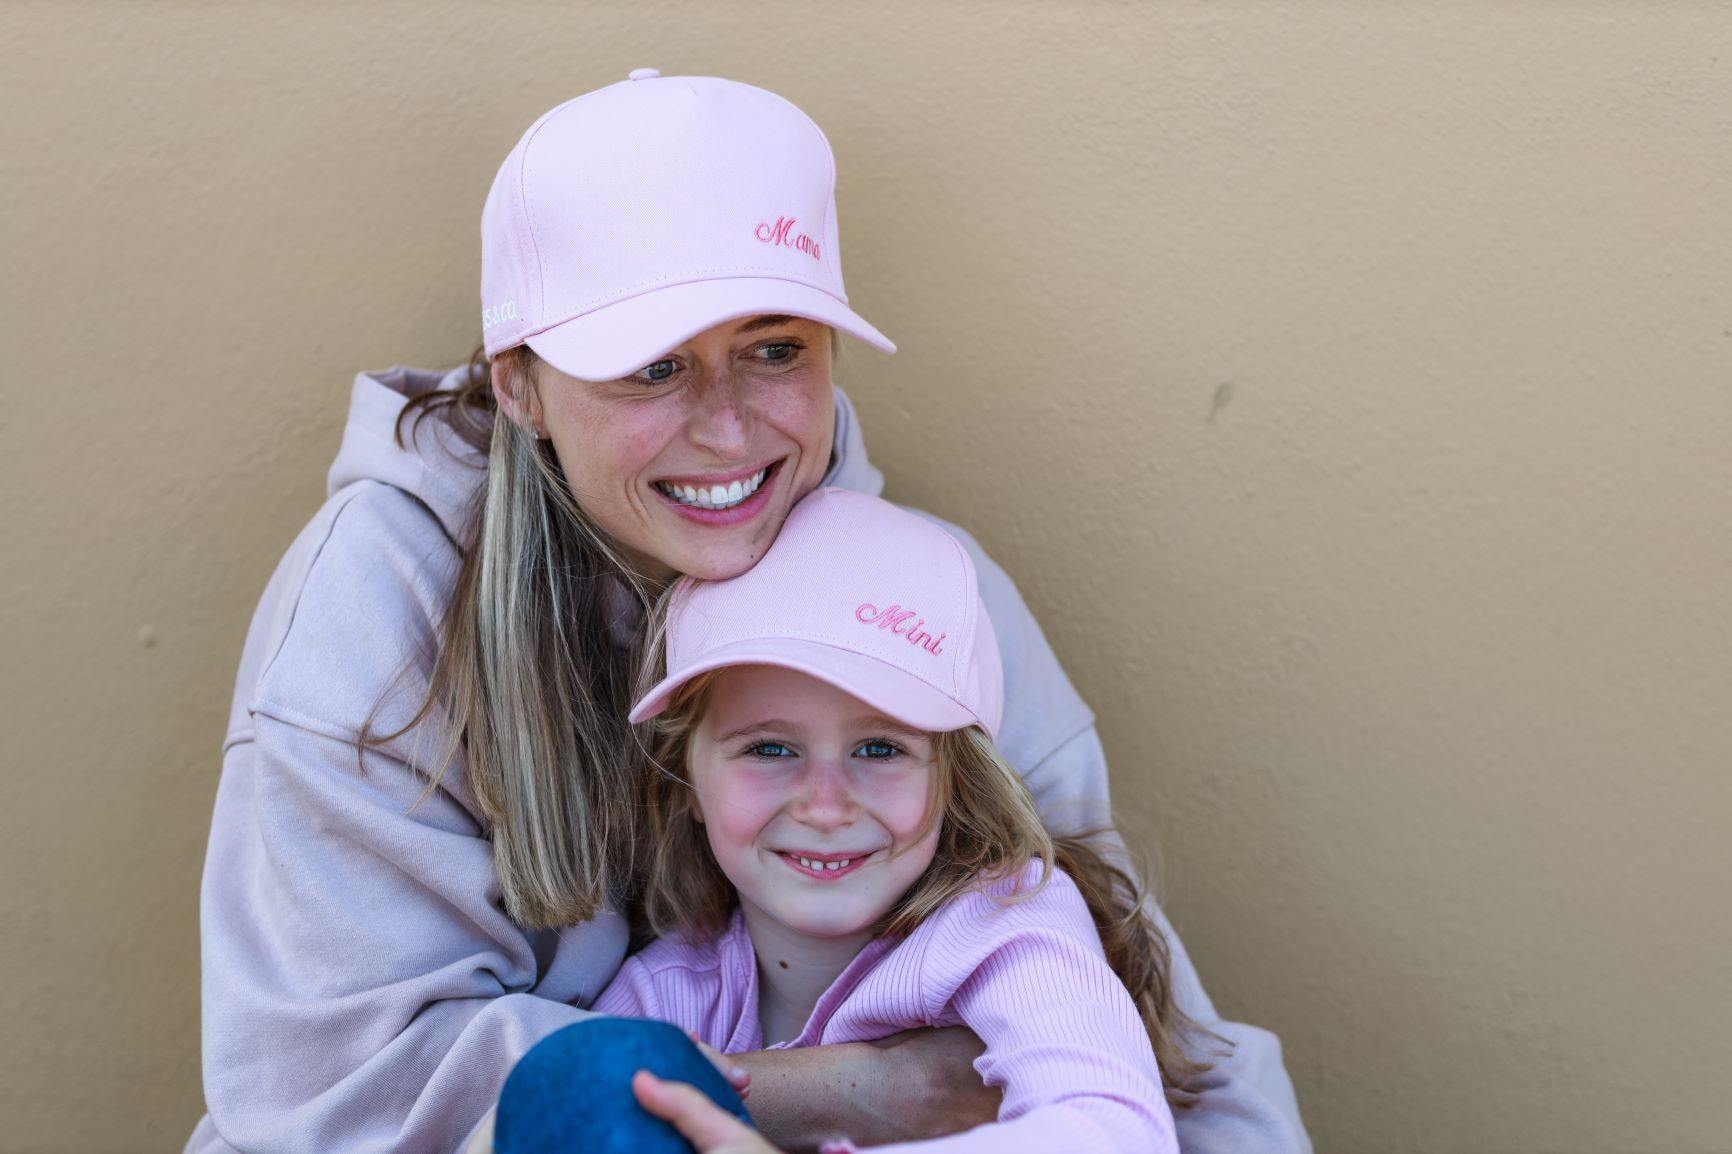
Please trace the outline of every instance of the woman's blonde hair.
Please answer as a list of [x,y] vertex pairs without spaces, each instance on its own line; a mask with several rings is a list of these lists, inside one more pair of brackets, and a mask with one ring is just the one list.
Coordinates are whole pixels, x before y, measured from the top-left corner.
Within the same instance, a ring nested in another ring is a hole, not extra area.
[[[360,735],[362,747],[391,741],[440,710],[446,738],[425,771],[433,789],[462,749],[469,787],[489,824],[505,910],[520,925],[537,928],[574,925],[594,917],[607,900],[627,900],[641,851],[640,828],[626,801],[641,775],[637,746],[625,721],[635,673],[642,661],[642,625],[656,590],[626,562],[572,496],[550,441],[539,440],[496,412],[488,359],[477,349],[463,387],[416,396],[405,406],[396,433],[401,446],[404,424],[436,416],[489,459],[472,541],[458,543],[464,552],[425,699],[407,725],[389,734],[373,731],[383,695]],[[496,357],[523,389],[534,389],[538,357],[520,345]]]
[[[1055,867],[1064,871],[1078,887],[1090,911],[1111,967],[1132,995],[1152,1043],[1170,1101],[1182,1107],[1195,1102],[1194,1082],[1210,1066],[1188,1055],[1180,1044],[1200,1029],[1175,1006],[1169,955],[1164,935],[1147,912],[1143,888],[1129,868],[1115,864],[1096,846],[1105,833],[1057,838],[1048,832],[1022,779],[980,728],[932,734],[934,765],[928,821],[941,823],[934,860],[876,926],[877,935],[898,941],[956,897],[982,886],[1019,877],[1032,861],[1043,865],[1039,881],[1008,899],[1021,901],[1044,885]],[[719,670],[693,678],[663,713],[639,727],[651,763],[639,782],[638,796],[649,842],[655,845],[632,914],[635,939],[672,934],[705,940],[722,932],[737,902],[736,891],[714,859],[694,803],[687,759]],[[659,681],[659,626],[641,686]],[[663,620],[666,598],[654,615]]]
[[[536,928],[576,925],[597,915],[605,903],[628,904],[645,850],[629,799],[641,773],[641,752],[626,721],[635,674],[642,668],[646,621],[659,587],[629,564],[573,496],[550,440],[539,440],[498,413],[492,387],[493,370],[502,369],[522,391],[535,390],[542,361],[528,346],[515,346],[490,359],[477,347],[459,387],[425,393],[407,402],[396,427],[397,444],[425,418],[441,419],[466,445],[487,455],[487,479],[473,517],[474,539],[454,542],[463,556],[424,700],[405,726],[387,734],[372,727],[392,690],[376,701],[358,739],[358,757],[436,717],[442,724],[443,743],[421,770],[434,790],[461,749],[469,788],[489,825],[505,910],[519,925]],[[825,325],[832,371],[839,355],[838,332]]]

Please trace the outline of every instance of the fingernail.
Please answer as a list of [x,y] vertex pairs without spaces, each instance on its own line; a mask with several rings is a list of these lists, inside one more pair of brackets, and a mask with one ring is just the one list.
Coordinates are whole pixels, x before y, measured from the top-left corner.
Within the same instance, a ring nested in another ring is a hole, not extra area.
[[742,1067],[736,1066],[731,1069],[731,1076],[736,1079],[742,1079],[747,1077],[747,1071]]

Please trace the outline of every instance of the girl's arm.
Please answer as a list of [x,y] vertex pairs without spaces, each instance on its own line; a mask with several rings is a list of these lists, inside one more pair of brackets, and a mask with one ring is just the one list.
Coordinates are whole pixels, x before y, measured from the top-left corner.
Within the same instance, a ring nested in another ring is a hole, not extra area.
[[[756,1124],[775,1144],[790,1150],[809,1150],[840,1134],[852,1134],[864,1141],[883,1143],[944,1135],[997,1118],[1001,1092],[984,1085],[971,1064],[984,1049],[975,1034],[964,1028],[911,1030],[876,1042],[728,1054],[718,1067],[741,1091],[728,1066],[744,1067],[749,1077],[748,1106]],[[727,1039],[716,1035],[715,1022],[699,1017],[707,1000],[693,996],[689,977],[673,979],[685,996],[662,997],[653,968],[634,955],[591,1007],[597,1012],[619,1017],[649,1017],[671,1022],[703,1042],[720,1047]]]
[[[992,619],[1003,658],[1005,675],[1005,719],[998,746],[1023,776],[1047,825],[1057,833],[1080,833],[1111,824],[1107,761],[1090,711],[1067,678],[1054,653],[1011,579],[964,529],[938,521],[964,544],[975,564],[984,603]],[[1278,1038],[1267,1030],[1220,1018],[1173,927],[1151,902],[1151,910],[1170,947],[1175,998],[1180,1009],[1202,1028],[1232,1044],[1225,1047],[1201,1037],[1201,1057],[1213,1063],[1196,1085],[1199,1101],[1176,1114],[1179,1134],[1185,1154],[1310,1154],[1312,1147],[1302,1122]]]
[[[919,970],[932,1021],[963,1020],[987,1045],[978,1066],[988,1083],[1005,1090],[1000,1121],[931,1142],[877,1148],[875,1154],[1015,1154],[1062,1150],[1079,1154],[1177,1154],[1179,1148],[1150,1041],[1134,1002],[1105,960],[1088,908],[1069,877],[1055,870],[1043,889],[1004,905],[1002,900],[1014,890],[1008,881],[958,898],[916,932],[923,941]],[[1025,887],[1040,876],[1034,866],[1020,879]]]

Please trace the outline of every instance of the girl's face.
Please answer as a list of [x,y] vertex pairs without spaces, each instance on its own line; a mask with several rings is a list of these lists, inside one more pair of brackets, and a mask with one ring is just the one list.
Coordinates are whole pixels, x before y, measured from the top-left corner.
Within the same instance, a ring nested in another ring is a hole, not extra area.
[[697,811],[718,864],[737,890],[749,922],[765,916],[798,934],[820,939],[865,935],[919,878],[933,858],[940,831],[938,821],[927,822],[934,774],[930,737],[890,720],[857,698],[805,674],[773,666],[739,666],[719,673],[688,751],[688,765]]
[[575,500],[650,578],[666,581],[681,573],[707,579],[729,578],[747,570],[765,553],[794,503],[817,486],[829,466],[835,418],[830,376],[831,330],[815,321],[783,316],[755,316],[716,325],[629,377],[601,383],[581,380],[542,364],[537,396],[523,415],[547,431]]

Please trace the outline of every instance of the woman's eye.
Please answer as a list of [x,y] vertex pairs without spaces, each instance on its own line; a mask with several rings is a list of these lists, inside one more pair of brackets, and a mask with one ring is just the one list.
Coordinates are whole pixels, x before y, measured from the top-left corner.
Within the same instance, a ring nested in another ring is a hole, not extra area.
[[792,751],[786,744],[772,741],[755,743],[746,750],[749,755],[770,759],[792,756]]
[[794,342],[771,342],[756,347],[755,351],[760,359],[772,362],[784,362],[794,358],[802,346]]
[[900,748],[891,742],[878,739],[873,739],[862,743],[856,750],[856,754],[867,758],[881,760],[891,758],[903,752]]
[[670,378],[676,368],[676,363],[671,359],[665,359],[653,363],[633,374],[634,378],[652,383],[658,383]]

